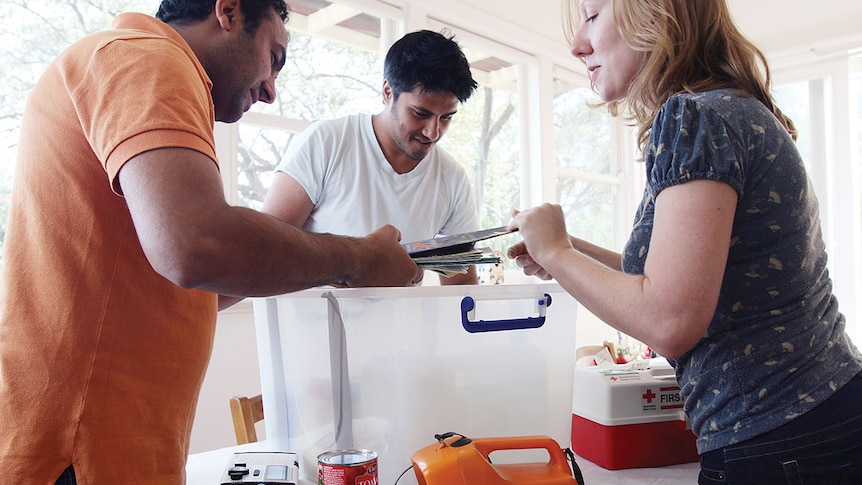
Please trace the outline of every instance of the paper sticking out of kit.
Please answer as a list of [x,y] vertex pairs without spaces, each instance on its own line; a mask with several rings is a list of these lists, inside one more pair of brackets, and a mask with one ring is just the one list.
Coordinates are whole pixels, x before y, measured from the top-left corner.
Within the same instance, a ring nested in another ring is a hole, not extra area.
[[474,243],[513,232],[505,226],[495,228],[448,236],[441,236],[430,239],[408,243],[402,245],[408,253],[420,267],[449,276],[466,273],[470,266],[478,264],[493,264],[502,263],[499,255],[489,248],[476,248]]

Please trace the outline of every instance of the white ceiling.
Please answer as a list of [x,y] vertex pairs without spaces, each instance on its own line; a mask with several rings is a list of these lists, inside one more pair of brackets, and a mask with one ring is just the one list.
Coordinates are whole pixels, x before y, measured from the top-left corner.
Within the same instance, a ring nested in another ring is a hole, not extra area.
[[[862,1],[858,0],[741,0],[728,0],[735,19],[740,28],[769,56],[800,49],[808,49],[823,42],[842,41],[848,38],[862,40]],[[493,15],[557,42],[563,42],[561,15],[561,0],[532,0],[528,2],[521,0],[458,0],[466,5],[483,10]]]

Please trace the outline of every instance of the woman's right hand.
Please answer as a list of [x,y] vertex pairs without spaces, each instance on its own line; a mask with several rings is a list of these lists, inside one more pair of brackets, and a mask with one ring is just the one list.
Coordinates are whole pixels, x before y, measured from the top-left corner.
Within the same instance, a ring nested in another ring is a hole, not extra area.
[[518,267],[522,268],[525,275],[537,277],[544,280],[549,280],[553,278],[542,266],[536,263],[527,251],[525,242],[522,241],[515,244],[508,249],[507,254],[510,259],[513,259]]
[[545,260],[550,261],[555,253],[573,249],[571,241],[566,230],[565,219],[560,205],[547,203],[525,211],[514,211],[512,221],[509,225],[509,229],[518,229],[524,241],[511,247],[508,252],[510,258],[515,259],[517,265],[524,269],[525,274],[538,276],[543,279],[549,279],[553,277],[545,268]]

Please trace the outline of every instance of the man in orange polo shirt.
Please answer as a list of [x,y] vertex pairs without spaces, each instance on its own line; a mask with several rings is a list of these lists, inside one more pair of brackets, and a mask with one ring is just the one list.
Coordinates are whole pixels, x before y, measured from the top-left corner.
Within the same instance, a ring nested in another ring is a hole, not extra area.
[[81,484],[183,484],[188,441],[197,398],[211,351],[219,295],[242,296],[274,295],[341,280],[352,286],[416,284],[423,275],[400,246],[397,230],[387,225],[362,239],[310,234],[261,213],[225,203],[212,130],[215,121],[234,122],[256,101],[273,102],[275,78],[285,61],[287,8],[282,0],[164,0],[155,19],[138,13],[118,16],[112,30],[93,34],[72,45],[47,69],[30,94],[24,117],[6,241],[0,307],[0,456],[3,483],[28,484],[76,483]]

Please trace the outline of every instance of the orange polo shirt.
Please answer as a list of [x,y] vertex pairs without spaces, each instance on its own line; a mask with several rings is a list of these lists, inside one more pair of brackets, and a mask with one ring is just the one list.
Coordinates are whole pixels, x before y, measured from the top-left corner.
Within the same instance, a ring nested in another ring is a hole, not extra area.
[[189,436],[199,391],[211,353],[217,307],[216,294],[180,288],[156,273],[145,257],[124,199],[112,189],[123,164],[137,154],[160,147],[188,147],[216,160],[213,133],[214,115],[210,80],[188,45],[168,25],[142,14],[123,14],[115,20],[114,30],[93,34],[72,45],[47,69],[31,93],[24,115],[7,233],[0,304],[0,483],[51,485],[67,466],[74,465],[79,485],[183,483]]

